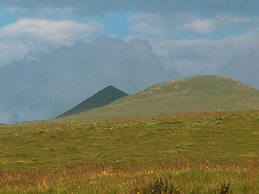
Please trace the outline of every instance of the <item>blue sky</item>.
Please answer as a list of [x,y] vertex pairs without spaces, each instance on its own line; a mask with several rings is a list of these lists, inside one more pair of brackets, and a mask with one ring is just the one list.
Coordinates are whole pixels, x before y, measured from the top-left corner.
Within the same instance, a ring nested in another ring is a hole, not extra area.
[[1,7],[0,10],[0,27],[13,23],[15,23],[17,21],[17,17],[13,14],[8,12],[5,7]]
[[107,1],[73,0],[3,0],[0,4],[0,88],[3,94],[0,98],[0,122],[27,120],[49,118],[61,113],[107,85],[114,85],[129,93],[134,93],[154,83],[196,75],[213,74],[228,76],[259,88],[259,11],[259,0],[219,0],[215,1],[201,0],[111,0]]

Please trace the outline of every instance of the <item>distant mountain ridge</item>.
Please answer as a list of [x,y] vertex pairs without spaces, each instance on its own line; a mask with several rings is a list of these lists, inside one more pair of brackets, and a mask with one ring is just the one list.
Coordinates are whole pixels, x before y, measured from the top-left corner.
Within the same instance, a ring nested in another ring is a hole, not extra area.
[[75,115],[79,114],[83,112],[89,111],[89,110],[102,107],[118,99],[128,95],[128,94],[124,92],[113,86],[108,86],[106,87],[92,96],[82,102],[73,108],[62,114],[57,117],[65,117],[71,115]]
[[115,101],[101,108],[96,109],[81,113],[79,117],[66,117],[70,120],[100,120],[124,118],[131,117],[150,116],[154,115],[175,114],[193,112],[203,112],[226,111],[238,111],[259,110],[259,91],[246,84],[237,81],[230,78],[211,75],[205,76],[192,77],[179,80],[176,80],[154,85],[133,95],[130,95]]

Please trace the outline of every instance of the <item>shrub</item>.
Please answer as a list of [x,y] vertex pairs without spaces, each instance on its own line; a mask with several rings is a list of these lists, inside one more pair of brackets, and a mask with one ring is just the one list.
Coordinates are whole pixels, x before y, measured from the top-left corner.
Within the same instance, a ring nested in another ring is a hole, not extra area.
[[215,193],[218,194],[225,194],[230,193],[230,183],[226,183],[222,184],[219,188],[215,189],[214,190]]
[[161,178],[159,178],[154,181],[147,184],[147,185],[140,189],[135,189],[136,193],[141,192],[139,193],[148,194],[179,194],[181,193],[179,189],[175,187],[174,186],[173,184],[168,182],[168,180],[165,180]]

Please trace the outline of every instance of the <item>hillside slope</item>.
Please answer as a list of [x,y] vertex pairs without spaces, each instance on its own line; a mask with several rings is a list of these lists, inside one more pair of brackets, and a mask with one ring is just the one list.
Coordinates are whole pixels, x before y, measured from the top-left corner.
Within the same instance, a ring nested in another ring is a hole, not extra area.
[[65,119],[74,120],[88,120],[111,119],[130,117],[158,115],[182,113],[195,112],[227,111],[259,110],[259,91],[247,85],[231,79],[230,78],[215,76],[200,76],[198,77],[193,77],[154,85],[142,91],[130,96],[118,100],[102,108],[92,110],[73,117],[68,117]]
[[91,109],[98,108],[102,107],[118,99],[128,95],[124,92],[112,86],[108,86],[95,94],[89,98],[85,100],[73,108],[64,113],[57,117],[65,117],[70,115],[74,115],[91,110]]

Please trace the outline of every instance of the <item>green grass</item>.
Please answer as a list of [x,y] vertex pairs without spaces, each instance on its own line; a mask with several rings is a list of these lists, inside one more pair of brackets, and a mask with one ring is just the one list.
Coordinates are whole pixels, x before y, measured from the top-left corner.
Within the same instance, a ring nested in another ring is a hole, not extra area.
[[176,192],[187,193],[219,193],[228,185],[230,193],[256,193],[259,189],[259,111],[251,112],[229,112],[199,113],[150,117],[144,117],[136,119],[128,119],[92,122],[76,122],[46,121],[13,125],[5,125],[0,127],[0,193],[125,193],[143,193],[148,192],[150,188],[165,189]]
[[198,112],[229,111],[240,111],[259,110],[259,91],[247,85],[228,78],[215,76],[201,76],[199,77],[194,77],[181,80],[172,81],[152,86],[136,94],[124,97],[104,107],[80,113],[80,114],[62,118],[63,121],[95,121],[108,119],[127,118],[131,117],[133,118],[145,116],[155,116],[159,115]]

